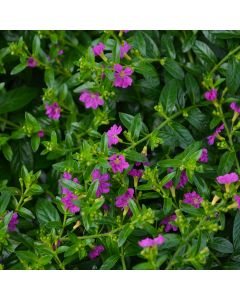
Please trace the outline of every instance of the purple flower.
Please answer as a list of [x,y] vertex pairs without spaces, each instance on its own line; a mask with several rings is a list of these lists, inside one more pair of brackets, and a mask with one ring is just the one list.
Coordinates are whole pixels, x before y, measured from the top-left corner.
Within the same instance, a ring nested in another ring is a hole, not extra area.
[[194,206],[195,208],[199,208],[201,203],[204,200],[200,197],[199,193],[198,195],[195,191],[187,193],[184,194],[184,198],[183,202],[190,205]]
[[128,172],[128,176],[129,175],[133,177],[137,177],[141,178],[143,174],[143,170],[132,168],[134,169],[132,169]]
[[158,235],[157,237],[153,239],[150,238],[146,238],[138,242],[138,245],[143,248],[150,247],[157,245],[159,245],[163,244],[165,240],[163,236],[162,235]]
[[231,172],[233,173],[226,174],[222,176],[218,176],[216,179],[219,184],[228,184],[238,181],[239,179],[238,175],[234,172]]
[[240,208],[240,196],[239,195],[235,195],[234,198],[238,205],[238,208]]
[[208,150],[205,148],[203,148],[202,151],[201,156],[198,161],[203,163],[207,163],[208,161]]
[[204,95],[205,99],[209,101],[213,101],[217,99],[217,90],[215,89],[211,89],[211,90],[204,93]]
[[108,204],[104,203],[101,208],[105,211],[104,212],[110,211],[109,210],[110,208]]
[[[183,187],[187,184],[188,180],[187,175],[185,170],[184,169],[181,173],[179,182],[176,188],[177,189],[179,189]],[[168,189],[172,187],[173,186],[173,182],[171,179],[169,182],[164,185],[164,188]],[[170,173],[174,172],[172,168],[168,168],[167,172]]]
[[37,131],[39,132],[37,133],[40,138],[44,137],[44,131],[43,130],[39,130],[41,131]]
[[236,102],[233,102],[230,104],[230,108],[236,112],[240,114],[240,106],[238,106]]
[[121,126],[117,126],[115,123],[107,132],[108,140],[108,145],[109,149],[112,145],[116,145],[119,141],[119,139],[117,135],[121,133],[122,132],[122,128]]
[[100,255],[105,249],[103,245],[98,245],[96,246],[95,246],[93,250],[92,250],[88,253],[88,257],[92,260],[93,260],[97,257],[100,256]]
[[8,225],[8,231],[11,232],[16,230],[16,226],[19,222],[18,218],[18,214],[15,212],[14,212]]
[[100,98],[98,93],[90,93],[89,91],[85,91],[80,95],[79,100],[85,104],[85,108],[90,108],[97,109],[98,106],[102,106],[104,104],[104,100],[101,98]]
[[113,155],[109,158],[110,163],[113,173],[117,173],[118,172],[122,173],[125,168],[126,170],[129,166],[128,162],[125,161],[125,157],[124,156],[120,154],[120,155],[115,154]]
[[33,57],[29,57],[27,61],[27,66],[30,68],[35,68],[38,64],[38,63]]
[[71,173],[67,172],[64,172],[63,177],[63,179],[70,180],[72,179],[72,177]]
[[105,50],[105,46],[104,44],[100,42],[101,43],[99,43],[95,46],[92,48],[93,52],[95,56],[101,56],[99,55],[103,54],[104,48]]
[[55,102],[51,105],[46,104],[45,109],[46,107],[46,114],[49,118],[58,120],[60,117],[61,108],[60,107],[57,102]]
[[224,124],[221,125],[217,128],[213,134],[214,135],[208,136],[207,140],[208,138],[208,143],[209,145],[213,145],[215,141],[215,139],[220,132],[224,129]]
[[58,55],[63,55],[64,53],[64,49],[63,51],[62,49],[58,51]]
[[76,195],[70,191],[70,190],[66,188],[62,188],[62,192],[64,195],[65,196],[61,198],[61,200],[64,205],[65,209],[70,211],[71,213],[75,213],[80,211],[80,208],[73,203],[73,201],[78,199],[77,195]]
[[133,198],[134,193],[134,189],[133,188],[129,188],[126,193],[123,194],[117,197],[116,198],[115,206],[120,208],[124,208],[124,207],[128,206],[128,204],[129,200]]
[[127,54],[130,49],[132,48],[131,45],[129,45],[125,40],[123,46],[120,46],[120,58],[124,58],[125,54]]
[[115,87],[127,88],[127,87],[132,85],[132,78],[128,76],[132,75],[133,71],[130,67],[126,67],[124,70],[123,67],[119,64],[115,64],[114,67],[115,72],[114,75],[115,79],[114,84]]
[[103,194],[109,193],[111,184],[108,182],[106,181],[110,180],[110,175],[108,173],[102,174],[101,174],[99,169],[95,169],[92,173],[92,178],[93,180],[97,180],[99,181],[99,185],[97,190],[96,192],[96,196],[99,197]]
[[175,221],[177,217],[176,218],[176,214],[175,214],[168,216],[163,219],[160,223],[160,225],[165,225],[165,232],[168,232],[172,230],[172,231],[176,231],[179,229],[174,225],[173,225],[169,222],[174,221]]

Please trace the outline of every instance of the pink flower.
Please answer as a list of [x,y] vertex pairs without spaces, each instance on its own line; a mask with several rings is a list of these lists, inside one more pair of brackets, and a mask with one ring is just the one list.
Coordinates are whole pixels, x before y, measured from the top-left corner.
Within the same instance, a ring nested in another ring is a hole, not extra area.
[[212,89],[209,91],[205,92],[204,96],[206,100],[211,101],[213,101],[217,99],[217,91],[216,89]]
[[124,45],[122,46],[120,46],[120,58],[122,58],[126,55],[124,54],[127,54],[130,49],[132,48],[131,45],[130,45],[125,41],[124,40]]
[[203,148],[202,151],[201,156],[198,161],[203,163],[207,163],[208,161],[208,150],[205,148]]
[[80,208],[73,203],[73,201],[78,199],[78,196],[73,193],[68,189],[66,188],[62,188],[62,192],[64,195],[65,196],[61,198],[61,200],[64,205],[65,209],[70,211],[71,213],[75,213],[80,211]]
[[99,169],[95,169],[92,173],[92,178],[93,180],[97,180],[99,181],[99,185],[97,190],[96,192],[96,196],[99,197],[103,194],[109,193],[111,184],[108,182],[106,181],[110,180],[110,178],[109,174],[105,173],[106,174],[101,174]]
[[116,196],[116,201],[115,203],[116,207],[123,208],[127,206],[128,206],[128,204],[129,200],[133,198],[134,193],[134,189],[133,188],[129,188],[126,193],[123,194],[117,197]]
[[104,104],[104,100],[101,98],[100,98],[98,93],[90,93],[89,91],[85,91],[80,95],[79,100],[85,104],[85,108],[90,108],[97,109],[98,106],[102,106]]
[[63,51],[62,49],[58,51],[58,55],[63,55],[64,53],[64,49]]
[[39,130],[41,131],[37,131],[39,132],[37,133],[40,138],[44,137],[44,131],[43,130]]
[[30,68],[35,68],[38,64],[38,63],[33,57],[29,57],[27,61],[27,66]]
[[195,191],[187,193],[184,194],[184,198],[183,202],[190,205],[194,206],[195,208],[199,208],[201,203],[204,200],[200,197],[199,193],[198,195]]
[[92,48],[93,52],[95,56],[100,56],[103,52],[105,48],[105,45],[104,44],[100,42],[101,43],[99,43],[95,46]]
[[208,143],[209,145],[213,145],[215,141],[215,139],[220,132],[224,129],[224,124],[221,125],[217,128],[213,134],[214,135],[208,136],[207,140],[208,138]]
[[18,218],[18,214],[15,212],[14,212],[8,225],[8,231],[11,232],[16,230],[16,226],[19,222]]
[[146,238],[138,242],[138,245],[143,248],[150,247],[157,245],[161,245],[163,244],[165,240],[163,236],[162,235],[158,235],[157,237],[153,239],[149,238]]
[[114,124],[107,132],[108,140],[108,145],[109,149],[112,145],[116,145],[119,141],[119,139],[117,135],[121,133],[122,131],[122,127],[120,126],[118,126]]
[[97,245],[99,246],[95,246],[95,248],[89,252],[88,257],[92,260],[93,260],[97,257],[100,256],[100,255],[105,249],[103,245]]
[[238,208],[240,208],[240,196],[239,195],[235,195],[234,198],[238,205]]
[[117,173],[118,172],[122,173],[125,168],[126,170],[129,166],[128,162],[125,161],[125,157],[124,156],[120,154],[120,155],[115,154],[113,155],[109,158],[110,163],[113,173]]
[[132,78],[128,76],[132,75],[133,71],[130,67],[126,67],[124,70],[123,67],[119,64],[115,64],[114,67],[115,72],[114,75],[115,79],[114,84],[115,87],[127,88],[127,87],[132,85]]
[[166,231],[164,232],[168,232],[172,230],[172,231],[176,231],[179,229],[174,225],[173,225],[169,222],[174,221],[175,221],[177,217],[176,218],[176,214],[175,214],[168,216],[163,219],[160,223],[160,225],[166,225],[164,230]]
[[233,102],[230,104],[230,108],[236,112],[240,114],[240,106],[238,106],[236,102]]
[[63,177],[63,179],[70,180],[72,179],[72,175],[68,172],[64,172]]
[[[183,188],[187,183],[188,181],[187,175],[185,170],[184,169],[181,173],[179,182],[176,188],[177,189]],[[164,188],[168,189],[172,187],[173,186],[173,182],[171,179],[169,182],[164,185]],[[168,168],[167,172],[172,174],[173,170],[172,168]]]
[[239,179],[238,175],[234,172],[228,174],[226,174],[222,176],[218,176],[216,179],[219,184],[229,184],[235,182],[237,182]]
[[128,176],[129,175],[133,177],[137,177],[141,178],[143,174],[143,170],[133,168],[133,169],[128,172]]
[[46,104],[45,109],[46,107],[46,114],[49,118],[58,120],[60,117],[61,108],[60,107],[57,102],[55,102],[51,105]]

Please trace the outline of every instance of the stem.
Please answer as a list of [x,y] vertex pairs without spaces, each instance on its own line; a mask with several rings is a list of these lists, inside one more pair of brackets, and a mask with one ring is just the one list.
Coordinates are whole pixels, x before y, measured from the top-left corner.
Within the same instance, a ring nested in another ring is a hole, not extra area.
[[5,123],[15,128],[18,128],[21,127],[12,122],[1,117],[0,116],[0,121]]
[[121,247],[121,253],[120,253],[122,265],[123,270],[126,270],[127,269],[126,266],[125,260],[123,247]]

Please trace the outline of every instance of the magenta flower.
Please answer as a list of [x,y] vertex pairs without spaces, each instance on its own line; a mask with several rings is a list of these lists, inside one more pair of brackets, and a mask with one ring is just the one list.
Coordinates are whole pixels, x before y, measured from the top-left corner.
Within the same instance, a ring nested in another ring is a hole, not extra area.
[[162,235],[158,235],[157,237],[153,239],[149,238],[146,238],[138,242],[138,245],[143,248],[150,247],[157,245],[161,245],[163,244],[165,240],[163,236]]
[[215,89],[211,89],[211,90],[204,93],[204,95],[205,99],[209,101],[213,101],[217,99],[217,90]]
[[168,216],[163,219],[160,223],[160,225],[165,225],[165,232],[170,232],[171,230],[175,232],[176,231],[179,229],[174,225],[173,225],[169,222],[174,221],[175,221],[177,217],[176,218],[176,214],[174,214],[169,216]]
[[98,245],[94,247],[94,249],[89,252],[88,257],[92,260],[93,260],[97,257],[100,256],[100,255],[105,249],[103,245]]
[[[185,170],[184,169],[181,173],[179,182],[176,188],[177,189],[183,188],[187,183],[188,182],[188,178]],[[163,188],[170,189],[173,185],[173,181],[171,180],[163,186],[165,187]],[[172,174],[173,170],[172,168],[168,168],[167,172]]]
[[60,118],[61,109],[57,102],[55,102],[51,105],[46,104],[45,109],[46,107],[46,114],[49,118],[57,120]]
[[194,206],[195,208],[199,208],[201,203],[204,200],[200,197],[199,193],[198,195],[195,191],[187,193],[184,194],[184,198],[183,202],[190,205]]
[[129,166],[128,162],[125,161],[125,157],[124,156],[120,154],[120,155],[115,154],[113,155],[109,158],[110,163],[113,173],[117,173],[118,172],[122,173],[125,168],[126,170]]
[[100,97],[98,93],[90,93],[89,91],[85,91],[80,95],[79,100],[84,103],[86,109],[90,108],[97,109],[98,106],[102,106],[104,104],[104,100],[101,98]]
[[238,208],[240,208],[240,196],[239,195],[235,195],[234,198],[238,205]]
[[115,79],[114,84],[115,87],[127,88],[127,87],[132,85],[132,78],[128,76],[132,75],[133,71],[130,67],[126,67],[124,70],[123,67],[119,64],[115,64],[114,67],[115,72],[114,75]]
[[95,46],[92,48],[93,52],[95,56],[101,56],[99,55],[103,54],[104,48],[105,50],[105,46],[104,44],[100,42],[101,43],[99,43]]
[[41,130],[40,131],[39,130],[37,134],[40,138],[44,137],[44,132],[45,131]]
[[215,139],[220,132],[224,129],[224,124],[221,125],[217,128],[213,134],[214,135],[208,136],[207,140],[208,138],[208,143],[209,145],[213,145],[215,141]]
[[122,132],[122,128],[121,126],[117,126],[115,123],[107,132],[108,140],[108,145],[109,149],[112,145],[116,145],[119,141],[119,139],[117,135],[121,133]]
[[70,211],[71,213],[75,213],[80,211],[80,208],[73,203],[73,201],[78,199],[78,196],[73,193],[68,189],[66,188],[62,188],[62,192],[64,195],[65,196],[61,198],[61,200],[64,205],[65,209]]
[[35,68],[38,64],[38,63],[33,57],[29,57],[27,61],[27,66],[30,68]]
[[62,49],[58,51],[58,55],[63,55],[64,53],[64,49],[63,51]]
[[125,41],[124,40],[124,45],[122,46],[120,46],[120,58],[124,58],[125,54],[127,54],[130,49],[132,48],[131,45],[130,45]]
[[99,181],[99,185],[98,188],[96,192],[96,196],[99,197],[103,194],[109,193],[111,184],[107,181],[110,180],[110,175],[108,173],[102,174],[101,174],[99,169],[95,169],[92,173],[92,180],[97,180]]
[[128,204],[129,200],[133,198],[134,193],[134,189],[133,188],[129,188],[126,193],[123,194],[117,197],[116,198],[115,206],[120,208],[124,208],[124,207],[128,206]]
[[202,151],[201,156],[198,161],[203,163],[207,163],[208,161],[208,150],[205,148],[203,148]]
[[143,174],[143,170],[139,169],[136,169],[135,168],[131,169],[128,173],[128,175],[129,175],[133,177],[137,177],[141,178]]
[[238,175],[234,172],[228,174],[226,174],[222,176],[218,176],[216,179],[219,184],[229,184],[235,182],[237,182],[239,179]]
[[64,172],[63,177],[63,179],[70,180],[72,179],[72,175],[68,172]]
[[8,225],[8,231],[11,232],[15,231],[16,230],[16,226],[19,222],[18,218],[18,214],[15,212],[14,212]]
[[105,211],[104,212],[110,211],[109,210],[110,208],[108,204],[104,203],[101,208]]
[[236,102],[233,102],[230,104],[230,108],[236,112],[240,114],[240,106],[238,106]]

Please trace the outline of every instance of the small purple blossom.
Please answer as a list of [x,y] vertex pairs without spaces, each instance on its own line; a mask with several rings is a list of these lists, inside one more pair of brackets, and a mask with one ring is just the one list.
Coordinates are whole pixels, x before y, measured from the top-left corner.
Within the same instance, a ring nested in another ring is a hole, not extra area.
[[73,193],[68,189],[66,188],[62,188],[62,192],[64,195],[65,196],[61,198],[61,200],[64,205],[65,209],[70,211],[71,213],[75,213],[80,211],[80,208],[73,203],[73,201],[78,199],[78,196]]
[[71,173],[67,172],[64,172],[63,175],[63,179],[70,180],[72,179],[72,177]]
[[236,172],[231,172],[233,173],[226,174],[222,176],[218,176],[216,179],[219,184],[229,184],[235,182],[237,182],[239,179],[238,174],[234,173]]
[[65,50],[61,49],[58,51],[58,55],[63,55],[64,53],[64,51]]
[[44,137],[44,132],[45,131],[41,130],[40,131],[39,130],[37,134],[40,138]]
[[234,199],[237,203],[238,204],[238,208],[240,208],[240,196],[238,195],[234,195]]
[[129,188],[126,193],[123,194],[117,197],[116,196],[116,201],[115,203],[116,207],[123,208],[127,206],[128,206],[128,204],[129,200],[133,198],[134,193],[134,189],[133,188]]
[[124,67],[119,64],[115,64],[114,67],[115,72],[114,75],[115,79],[114,84],[115,87],[127,88],[127,87],[132,85],[132,81],[133,81],[130,75],[132,75],[133,71],[130,67],[126,67],[125,69],[122,68]]
[[105,211],[104,212],[110,211],[109,210],[110,208],[108,204],[104,203],[101,208]]
[[103,194],[109,193],[111,184],[108,182],[110,179],[110,175],[107,173],[101,174],[99,169],[95,169],[92,173],[92,178],[93,180],[97,180],[99,181],[99,185],[97,190],[96,192],[96,196],[99,197]]
[[8,225],[8,231],[11,232],[15,231],[16,230],[16,226],[19,222],[18,218],[18,214],[15,212],[14,212]]
[[92,260],[93,260],[97,257],[100,256],[100,255],[105,249],[103,245],[98,245],[93,248],[95,249],[93,249],[88,253],[88,257]]
[[105,46],[104,44],[100,42],[101,43],[99,43],[92,48],[93,52],[95,56],[101,56],[99,55],[103,54],[104,48],[105,50]]
[[207,163],[208,161],[208,151],[205,147],[204,149],[203,147],[201,155],[198,161],[203,163]]
[[108,142],[108,146],[110,149],[112,145],[116,145],[119,141],[118,134],[120,134],[122,132],[122,128],[121,126],[117,126],[115,123],[107,132]]
[[157,237],[153,239],[151,238],[146,238],[138,242],[138,245],[143,248],[150,247],[152,247],[156,245],[161,245],[163,244],[165,240],[163,236],[162,235],[158,235]]
[[57,102],[54,102],[54,103],[50,105],[46,104],[45,109],[46,107],[46,114],[49,118],[57,120],[60,118],[61,109]]
[[96,109],[99,107],[97,106],[102,106],[104,104],[104,100],[101,98],[100,97],[98,93],[90,93],[89,91],[85,91],[80,95],[79,100],[84,103],[86,109],[91,108]]
[[126,170],[129,166],[129,163],[125,161],[125,157],[124,156],[120,154],[120,155],[115,154],[113,155],[109,158],[110,163],[113,173],[117,173],[118,172],[122,173],[125,168]]
[[184,203],[194,206],[195,208],[199,208],[201,203],[203,200],[201,196],[194,191],[192,192],[186,193],[184,194],[184,198],[183,203]]
[[131,169],[128,173],[128,175],[129,175],[133,177],[137,177],[141,178],[143,174],[143,170],[139,169],[136,169],[135,168]]
[[212,89],[204,93],[204,95],[205,99],[209,101],[213,101],[217,99],[217,91],[216,89]]
[[[177,189],[183,188],[187,183],[188,182],[188,178],[185,170],[184,169],[181,173],[179,182],[176,188]],[[163,188],[170,189],[173,185],[173,181],[171,180],[163,186],[165,187]],[[172,174],[173,170],[172,168],[168,168],[167,172]]]
[[238,106],[236,102],[232,102],[230,105],[230,108],[234,111],[240,114],[240,106]]
[[169,222],[174,221],[175,221],[177,217],[176,218],[176,214],[174,214],[169,216],[168,216],[163,219],[160,223],[160,225],[165,225],[165,232],[170,232],[171,230],[175,232],[176,231],[179,229],[174,225],[173,225]]
[[215,141],[215,139],[220,132],[224,129],[224,124],[221,125],[217,128],[213,134],[213,135],[208,136],[208,143],[209,145],[213,145]]
[[120,58],[124,58],[125,54],[127,54],[130,49],[132,48],[131,45],[129,45],[125,40],[123,46],[120,46]]
[[29,57],[27,61],[27,66],[30,68],[35,68],[38,64],[38,63],[33,57]]

